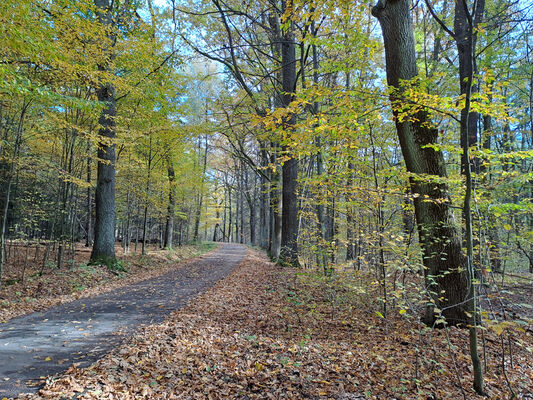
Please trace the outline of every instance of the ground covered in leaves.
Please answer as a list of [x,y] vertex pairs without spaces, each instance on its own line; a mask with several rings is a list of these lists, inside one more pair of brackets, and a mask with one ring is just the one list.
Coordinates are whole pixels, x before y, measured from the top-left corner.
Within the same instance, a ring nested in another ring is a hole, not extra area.
[[[376,299],[375,286],[370,285],[365,274],[356,273],[331,279],[303,271],[277,268],[258,253],[251,252],[240,266],[228,277],[190,303],[187,307],[173,313],[164,323],[146,327],[131,341],[86,369],[70,368],[66,374],[50,379],[39,395],[21,396],[26,399],[204,399],[236,398],[241,399],[366,399],[478,399],[471,389],[471,375],[466,332],[454,328],[432,331],[421,326],[408,313],[390,312],[387,321],[376,313],[380,306]],[[483,360],[486,365],[485,378],[489,399],[511,398],[513,392],[520,398],[530,398],[533,385],[533,371],[531,367],[532,338],[530,333],[508,327],[499,335],[489,330],[484,332]]]
[[[176,263],[195,257],[215,248],[216,244],[208,243],[193,245],[185,245],[170,251],[151,246],[145,256],[131,251],[126,255],[122,255],[122,249],[117,246],[116,253],[119,260],[118,268],[112,269],[99,265],[88,265],[91,250],[81,245],[77,246],[74,256],[70,256],[60,268],[56,267],[54,262],[49,262],[43,267],[41,259],[35,260],[33,256],[35,249],[31,250],[32,257],[27,257],[27,248],[20,246],[14,246],[13,254],[4,274],[2,285],[0,289],[0,323],[15,317],[44,309],[80,298],[93,296],[152,277],[158,276],[176,267]],[[181,262],[180,267],[184,266],[187,262]],[[52,253],[50,258],[55,257]]]

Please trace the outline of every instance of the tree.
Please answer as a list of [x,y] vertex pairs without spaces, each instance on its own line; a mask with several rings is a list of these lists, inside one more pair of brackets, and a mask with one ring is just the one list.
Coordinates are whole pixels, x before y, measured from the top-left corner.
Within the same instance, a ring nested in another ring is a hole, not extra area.
[[382,30],[385,50],[387,81],[391,89],[391,99],[397,132],[406,166],[410,176],[411,193],[414,198],[415,213],[422,250],[427,289],[433,301],[427,308],[424,319],[426,323],[431,325],[437,321],[442,313],[448,324],[468,323],[469,319],[466,313],[470,304],[468,272],[465,268],[465,256],[462,250],[460,235],[455,224],[450,202],[450,194],[446,179],[446,171],[442,151],[432,146],[438,139],[438,131],[429,118],[428,112],[424,109],[415,110],[402,96],[402,92],[411,84],[416,84],[417,70],[413,29],[408,0],[378,1],[372,12],[378,20]]
[[[104,103],[99,120],[99,132],[100,140],[98,150],[98,157],[97,178],[95,194],[95,210],[94,241],[91,254],[91,262],[111,265],[116,261],[114,245],[115,241],[115,187],[116,183],[115,170],[116,157],[114,140],[116,136],[116,107],[115,88],[111,81],[101,81],[97,90],[98,101]],[[99,71],[106,72],[110,70],[110,63],[114,58],[112,46],[115,42],[112,13],[113,9],[113,2],[108,0],[95,0],[96,12],[103,29],[107,29],[107,40],[106,53],[98,66]]]
[[[295,266],[299,266],[298,255],[298,203],[297,194],[298,160],[290,154],[288,154],[282,166],[282,229],[280,261],[288,265]],[[282,103],[283,107],[288,108],[293,100],[296,88],[296,59],[294,37],[292,23],[292,0],[282,0],[281,5],[281,9],[284,19],[283,23],[281,43],[282,47],[281,53],[282,57],[281,65],[282,83]],[[296,116],[293,112],[289,111],[284,118],[284,124],[283,129],[289,133],[294,127]],[[286,154],[289,150],[289,146],[284,146],[283,150]]]

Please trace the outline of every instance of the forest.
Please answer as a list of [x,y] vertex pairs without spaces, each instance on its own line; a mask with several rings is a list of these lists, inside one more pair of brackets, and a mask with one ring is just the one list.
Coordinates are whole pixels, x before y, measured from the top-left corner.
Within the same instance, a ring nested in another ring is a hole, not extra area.
[[[48,380],[38,396],[52,399],[76,391],[81,398],[294,398],[347,399],[533,398],[533,2],[526,0],[9,0],[0,3],[0,326],[12,319],[62,302],[54,298],[100,287],[136,274],[131,282],[157,275],[182,259],[246,246],[247,255],[237,269],[160,326],[143,329],[137,345],[163,359],[162,333],[179,327],[182,337],[197,337],[210,317],[241,332],[237,345],[254,353],[268,344],[270,353],[297,354],[306,360],[273,363],[247,359],[247,386],[219,376],[202,360],[198,375],[176,362],[175,372],[128,370],[132,381],[93,379],[91,373],[73,366],[62,379]],[[303,366],[317,372],[332,353],[342,366],[315,379],[304,378]],[[358,360],[346,360],[366,334],[372,345]],[[206,360],[215,355],[213,337],[195,342]],[[97,376],[115,371],[110,356],[92,370]],[[229,352],[231,331],[226,325],[218,339]],[[236,368],[225,359],[212,361],[221,371]],[[287,341],[277,347],[269,341],[279,334]],[[415,369],[404,375],[391,364]],[[193,340],[181,344],[194,353]],[[353,369],[365,374],[349,380]],[[149,373],[148,386],[137,380]]]

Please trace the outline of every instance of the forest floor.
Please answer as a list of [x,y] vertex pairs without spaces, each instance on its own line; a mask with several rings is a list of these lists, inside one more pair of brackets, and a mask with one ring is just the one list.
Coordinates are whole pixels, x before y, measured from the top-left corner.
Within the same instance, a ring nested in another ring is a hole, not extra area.
[[[50,378],[38,394],[20,396],[25,399],[300,399],[473,399],[480,398],[473,393],[467,331],[454,328],[432,330],[421,325],[414,312],[391,308],[385,320],[380,313],[379,288],[370,274],[353,271],[336,274],[333,278],[326,278],[315,272],[280,268],[269,262],[261,253],[249,250],[246,259],[227,277],[183,308],[174,312],[162,323],[143,327],[129,340],[86,369],[74,364],[66,373]],[[510,399],[513,393],[521,399],[533,399],[532,333],[519,325],[507,324],[498,329],[484,330],[481,346],[488,399]]]
[[[119,264],[124,270],[109,270],[106,266],[88,265],[91,250],[81,244],[76,245],[74,255],[69,254],[61,268],[57,268],[56,261],[43,261],[46,246],[40,245],[26,246],[22,243],[9,243],[8,263],[3,274],[2,284],[0,288],[0,326],[12,318],[82,298],[90,297],[152,277],[158,276],[176,267],[176,262],[181,267],[185,266],[188,260],[212,250],[217,246],[213,243],[202,243],[177,247],[173,251],[161,250],[156,246],[149,245],[145,256],[140,253],[140,244],[136,252],[133,246],[130,252],[124,256],[121,246],[116,246],[116,252]],[[51,260],[55,260],[57,256],[54,251],[50,251],[47,258]]]
[[74,362],[87,366],[121,344],[124,339],[129,337],[141,324],[154,324],[160,322],[173,311],[182,307],[191,299],[208,288],[227,275],[240,263],[246,252],[245,246],[224,244],[215,251],[189,262],[186,268],[176,268],[162,275],[120,288],[108,292],[94,297],[81,299],[22,317],[17,318],[0,325],[0,367],[0,396],[12,396],[22,392],[35,391],[40,383],[41,377],[51,375],[65,370]]

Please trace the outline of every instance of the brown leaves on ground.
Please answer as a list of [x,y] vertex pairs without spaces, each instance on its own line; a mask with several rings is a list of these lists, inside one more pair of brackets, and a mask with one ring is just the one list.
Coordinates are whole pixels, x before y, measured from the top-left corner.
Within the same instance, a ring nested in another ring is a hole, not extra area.
[[[26,250],[20,246],[20,255],[15,254],[12,258],[15,262],[10,263],[6,270],[3,284],[0,288],[0,323],[18,316],[41,310],[77,299],[91,297],[150,278],[161,275],[170,270],[187,265],[187,259],[195,257],[211,248],[194,245],[186,245],[171,251],[153,248],[144,255],[132,252],[126,255],[122,255],[122,249],[117,246],[116,250],[117,256],[128,271],[120,273],[110,271],[106,266],[87,265],[90,255],[90,249],[78,244],[74,257],[70,257],[61,268],[55,268],[52,263],[47,268],[43,269],[41,263],[34,263],[30,260],[25,267],[23,263],[28,261],[24,255]],[[25,277],[24,282],[19,280],[23,269]],[[43,275],[38,274],[42,269]]]
[[[163,324],[145,327],[134,339],[87,369],[72,368],[59,378],[51,379],[40,394],[23,397],[29,399],[56,399],[60,398],[95,399],[213,399],[233,398],[244,399],[461,399],[463,395],[457,382],[459,376],[467,398],[477,398],[471,389],[471,375],[466,332],[455,329],[448,330],[450,342],[446,340],[446,330],[432,331],[422,329],[403,315],[398,314],[390,319],[386,330],[384,320],[375,314],[376,306],[372,294],[342,289],[310,273],[279,268],[253,252],[232,274],[192,302],[185,308],[172,314]],[[506,373],[515,392],[520,396],[531,390],[533,379],[530,362],[531,336],[514,332],[513,337],[513,364],[509,362],[507,341]],[[510,398],[510,391],[501,367],[501,350],[499,336],[486,331],[485,338],[488,371],[485,375],[489,397],[495,399]]]

